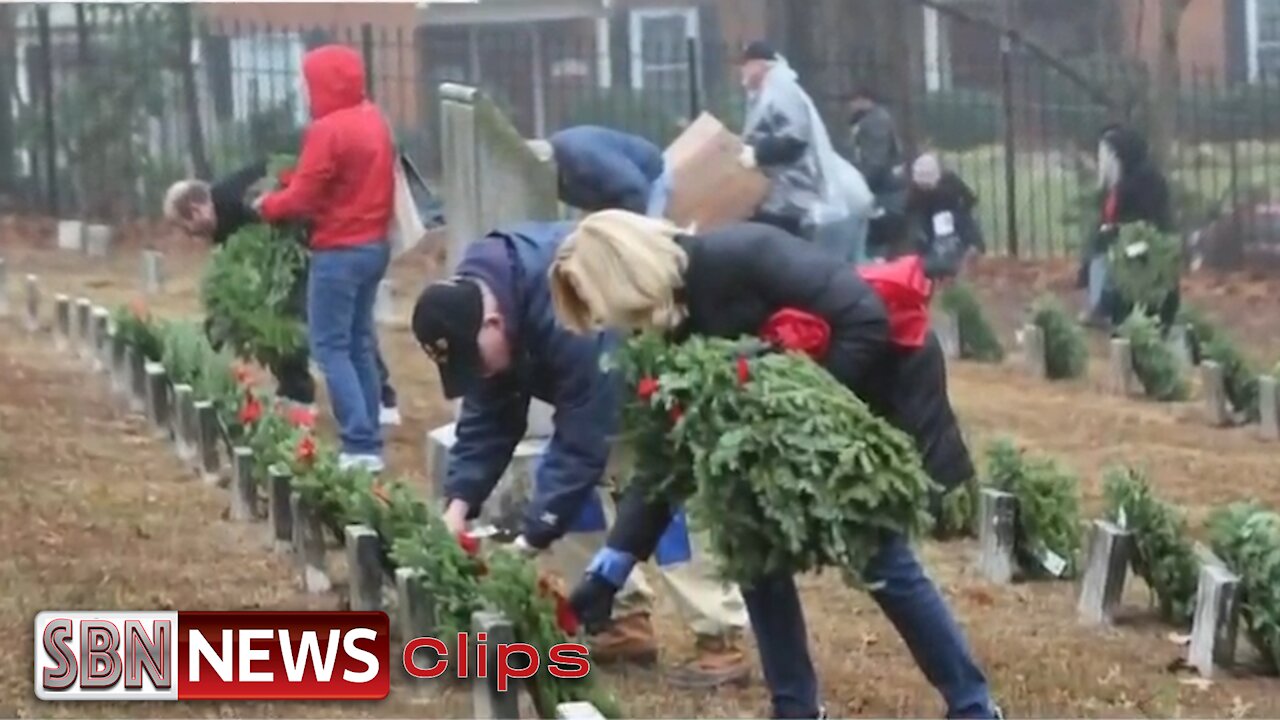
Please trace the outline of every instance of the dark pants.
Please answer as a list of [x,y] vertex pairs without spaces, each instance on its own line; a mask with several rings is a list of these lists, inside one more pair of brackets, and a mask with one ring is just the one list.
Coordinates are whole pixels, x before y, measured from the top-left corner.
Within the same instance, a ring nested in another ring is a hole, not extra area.
[[[986,678],[971,656],[967,643],[938,589],[925,574],[908,542],[900,536],[888,535],[868,568],[867,582],[883,584],[871,594],[900,634],[921,670],[946,701],[948,718],[992,718],[994,713]],[[808,638],[801,602],[791,574],[771,575],[742,590],[757,643],[765,679],[771,693],[774,718],[817,718],[820,711],[817,675],[808,652]]]
[[[277,396],[299,403],[309,405],[315,402],[316,385],[310,370],[310,352],[305,346],[292,356],[281,360],[270,368],[277,381]],[[397,394],[390,382],[389,373],[377,344],[375,343],[375,354],[381,386],[381,405],[388,408],[397,407]]]

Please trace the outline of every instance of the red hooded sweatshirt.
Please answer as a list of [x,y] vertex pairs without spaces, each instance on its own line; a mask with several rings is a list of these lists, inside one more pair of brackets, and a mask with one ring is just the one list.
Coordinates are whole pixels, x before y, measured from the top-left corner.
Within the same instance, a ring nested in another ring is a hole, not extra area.
[[302,71],[307,84],[312,120],[303,141],[299,161],[288,186],[263,198],[260,215],[267,221],[310,220],[312,225],[311,248],[317,250],[364,245],[385,239],[393,211],[394,146],[387,123],[378,108],[365,98],[365,71],[359,54],[344,45],[328,45],[308,52],[304,58]]

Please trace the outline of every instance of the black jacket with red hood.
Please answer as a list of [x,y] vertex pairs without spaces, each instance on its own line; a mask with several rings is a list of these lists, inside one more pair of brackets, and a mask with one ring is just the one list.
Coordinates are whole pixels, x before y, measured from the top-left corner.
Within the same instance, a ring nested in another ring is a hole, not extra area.
[[286,220],[309,220],[311,224],[311,246],[313,250],[357,246],[385,240],[393,209],[395,149],[389,126],[379,109],[365,98],[365,70],[359,54],[346,46],[328,45],[308,52],[303,61],[303,74],[307,84],[313,121],[304,136],[298,165],[288,187],[265,197],[261,207],[261,216],[270,223]]

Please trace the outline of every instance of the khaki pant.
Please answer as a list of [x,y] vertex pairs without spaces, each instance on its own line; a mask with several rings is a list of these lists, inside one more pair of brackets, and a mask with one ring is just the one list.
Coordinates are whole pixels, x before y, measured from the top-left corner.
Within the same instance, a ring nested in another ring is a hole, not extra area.
[[[697,636],[710,638],[731,637],[741,634],[747,625],[747,615],[744,602],[737,586],[716,578],[714,562],[709,556],[708,542],[704,533],[690,532],[691,557],[689,561],[665,566],[654,564],[659,578],[671,594],[683,619]],[[606,532],[570,532],[553,544],[542,556],[545,569],[556,573],[569,584],[576,583],[598,550],[604,546],[607,536]],[[615,598],[614,618],[641,612],[651,612],[654,604],[654,594],[638,565]],[[616,509],[609,490],[620,472],[629,471],[628,464],[616,451],[611,457],[604,484],[599,490],[607,523],[611,528],[616,514]]]

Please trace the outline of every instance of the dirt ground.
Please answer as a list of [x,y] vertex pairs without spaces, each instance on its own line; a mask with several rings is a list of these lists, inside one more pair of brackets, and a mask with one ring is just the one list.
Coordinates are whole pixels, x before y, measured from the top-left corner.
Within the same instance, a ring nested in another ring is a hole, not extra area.
[[[0,655],[0,715],[41,716],[467,716],[469,699],[456,685],[398,683],[383,703],[345,706],[287,704],[48,704],[36,700],[30,685],[32,617],[42,609],[300,609],[338,606],[336,595],[318,599],[299,594],[289,565],[261,549],[265,530],[225,522],[226,492],[194,481],[162,442],[147,436],[141,422],[124,416],[77,362],[56,352],[47,334],[29,338],[14,317],[0,327],[0,542],[7,551],[0,563],[0,628],[22,640]],[[1109,630],[1080,627],[1075,619],[1076,585],[1063,582],[991,587],[972,570],[975,544],[964,542],[924,546],[927,568],[947,594],[1009,717],[1280,716],[1280,679],[1252,676],[1246,668],[1206,684],[1168,667],[1185,651],[1148,613],[1146,589],[1131,579],[1123,622]],[[1088,380],[1052,385],[1028,379],[1011,360],[998,367],[956,363],[951,369],[951,395],[976,451],[1000,432],[1059,458],[1080,474],[1087,515],[1099,510],[1101,468],[1121,460],[1147,467],[1164,497],[1188,508],[1196,522],[1214,505],[1253,497],[1280,508],[1280,446],[1257,440],[1250,429],[1207,429],[1197,403],[1163,405],[1108,397],[1101,391],[1105,364],[1099,339]],[[810,577],[802,581],[813,649],[831,716],[940,716],[942,705],[870,598],[842,587],[835,577]],[[21,311],[23,274],[36,273],[46,294],[43,316],[48,324],[57,291],[111,305],[138,297],[141,241],[130,237],[106,262],[54,251],[52,229],[29,221],[0,221],[0,256],[7,260],[11,314]],[[400,321],[379,331],[382,347],[401,401],[405,424],[390,431],[392,469],[430,489],[424,469],[424,434],[452,417],[441,399],[434,370],[417,349],[405,324],[413,298],[434,271],[426,257],[409,257],[392,269]],[[1280,278],[1195,278],[1188,282],[1187,298],[1231,325],[1259,363],[1280,360]],[[758,672],[750,688],[712,693],[672,689],[656,671],[611,672],[608,676],[630,717],[763,717],[768,703]],[[1023,309],[1039,290],[1072,293],[1070,264],[1032,266],[993,260],[978,268],[975,278],[1009,346]],[[164,239],[167,292],[148,302],[158,314],[181,316],[196,313],[204,249]],[[658,620],[666,661],[680,660],[692,645],[671,604],[663,599]]]

